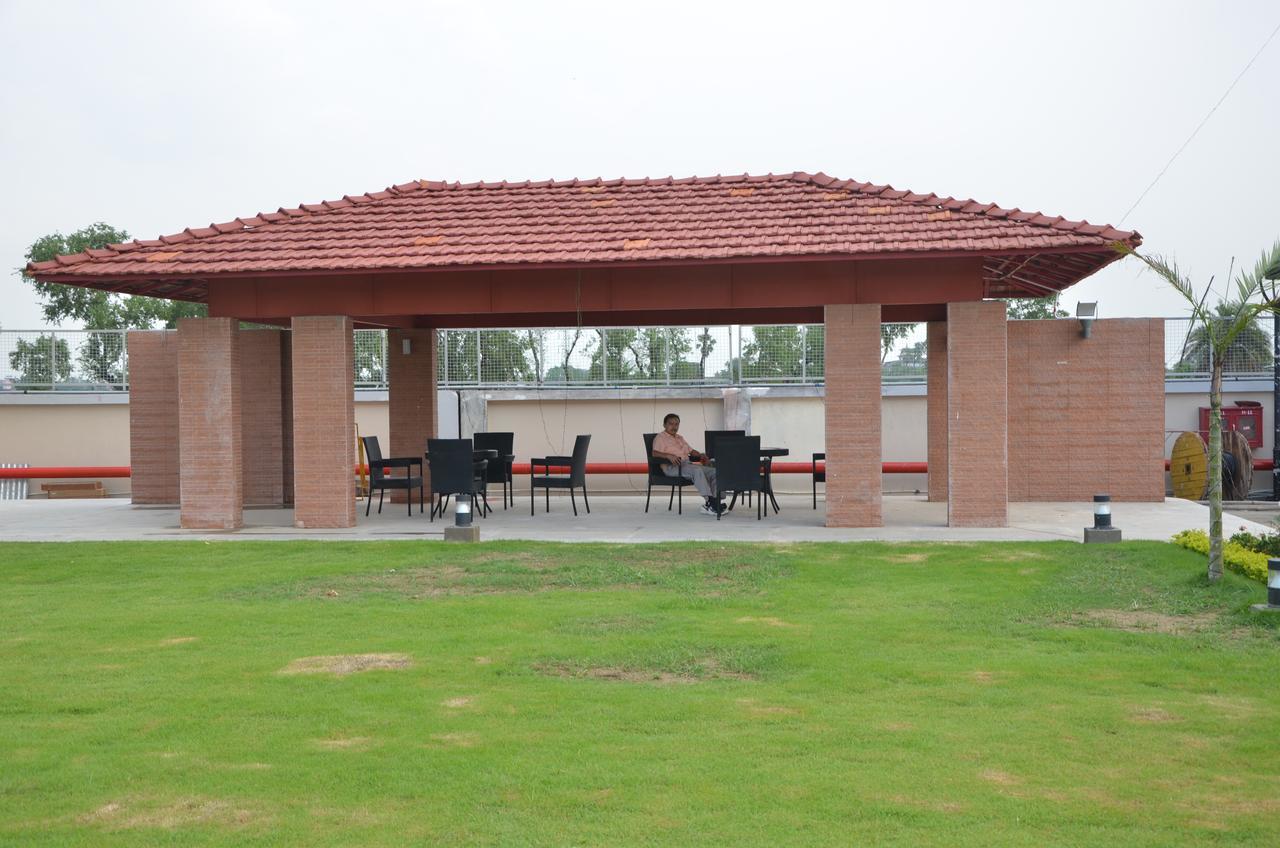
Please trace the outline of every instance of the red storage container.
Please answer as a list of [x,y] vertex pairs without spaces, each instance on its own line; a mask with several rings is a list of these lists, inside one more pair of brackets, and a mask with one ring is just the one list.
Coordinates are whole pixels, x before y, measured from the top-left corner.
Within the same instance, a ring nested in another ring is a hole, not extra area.
[[[1251,448],[1257,449],[1263,447],[1263,408],[1259,406],[1234,406],[1222,408],[1223,428],[1224,432],[1230,430],[1238,431],[1244,435]],[[1211,408],[1201,406],[1199,418],[1200,434],[1207,444]]]

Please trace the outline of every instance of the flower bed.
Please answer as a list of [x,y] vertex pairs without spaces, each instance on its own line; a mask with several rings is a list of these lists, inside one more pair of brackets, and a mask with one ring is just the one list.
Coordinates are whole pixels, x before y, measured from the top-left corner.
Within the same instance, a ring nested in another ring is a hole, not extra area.
[[[1268,555],[1248,548],[1238,542],[1233,538],[1224,542],[1223,551],[1223,559],[1225,567],[1252,579],[1266,582]],[[1207,555],[1209,551],[1209,538],[1203,530],[1185,530],[1172,537],[1171,541],[1178,546]]]

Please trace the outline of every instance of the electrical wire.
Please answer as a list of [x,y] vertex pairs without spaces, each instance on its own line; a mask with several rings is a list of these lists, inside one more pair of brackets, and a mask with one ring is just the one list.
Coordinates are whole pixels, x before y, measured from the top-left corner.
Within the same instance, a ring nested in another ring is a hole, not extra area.
[[1247,73],[1257,59],[1280,31],[1280,24],[1277,24],[1257,51],[1210,110],[1176,151],[1160,171],[1119,220],[1118,225],[1122,225],[1127,218],[1137,207],[1168,170],[1174,162],[1192,141],[1229,95],[1243,76]]

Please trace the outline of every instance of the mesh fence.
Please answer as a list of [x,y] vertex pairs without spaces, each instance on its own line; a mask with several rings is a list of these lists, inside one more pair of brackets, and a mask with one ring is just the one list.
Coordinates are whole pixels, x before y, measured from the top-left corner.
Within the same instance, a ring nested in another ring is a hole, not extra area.
[[[824,379],[824,326],[818,324],[675,327],[598,327],[526,329],[454,329],[438,331],[438,380],[441,387],[576,387],[819,384]],[[118,391],[128,389],[127,331],[4,331],[0,331],[0,391]],[[927,347],[924,324],[883,324],[881,333],[882,381],[887,384],[922,384],[927,379]],[[1168,379],[1208,379],[1213,356],[1204,328],[1193,328],[1188,319],[1165,319],[1165,366]],[[1227,379],[1270,379],[1273,367],[1271,320],[1259,320],[1239,334],[1229,349],[1223,375]],[[354,334],[354,385],[358,388],[386,388],[387,338],[384,330],[357,330]]]
[[[1167,379],[1209,379],[1213,367],[1213,346],[1210,342],[1209,328],[1193,326],[1190,319],[1165,319],[1165,366]],[[1228,347],[1223,369],[1225,379],[1272,379],[1274,364],[1272,319],[1267,318],[1254,321],[1238,333]]]

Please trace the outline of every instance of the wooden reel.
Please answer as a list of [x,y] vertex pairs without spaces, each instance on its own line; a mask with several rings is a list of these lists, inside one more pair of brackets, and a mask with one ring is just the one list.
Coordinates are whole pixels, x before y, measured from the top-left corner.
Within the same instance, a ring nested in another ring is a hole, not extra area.
[[[1207,497],[1208,483],[1208,448],[1197,432],[1184,432],[1175,440],[1170,461],[1170,472],[1174,496],[1191,500],[1203,500]],[[1222,495],[1224,500],[1246,500],[1252,487],[1253,477],[1253,456],[1246,437],[1237,431],[1224,431],[1222,435],[1223,445],[1223,480]]]

